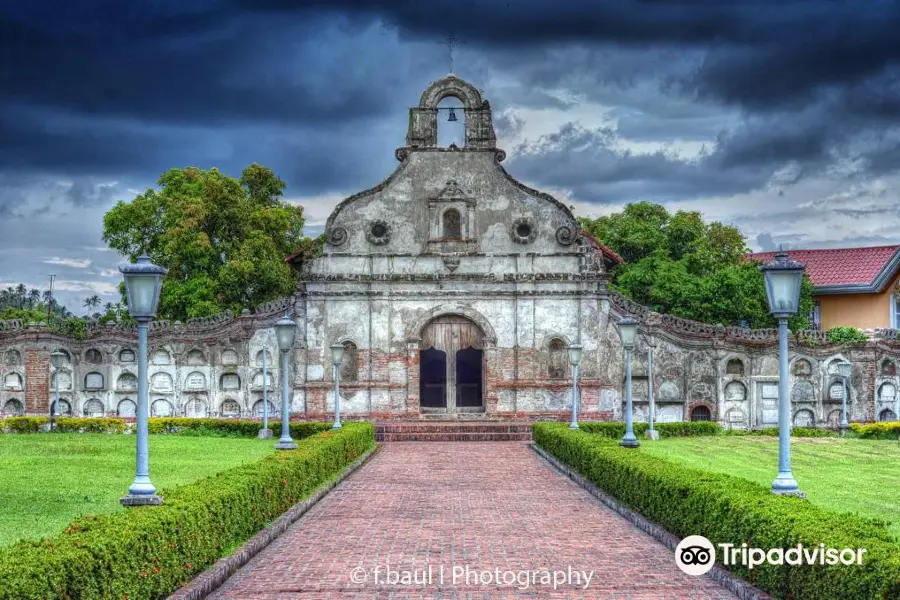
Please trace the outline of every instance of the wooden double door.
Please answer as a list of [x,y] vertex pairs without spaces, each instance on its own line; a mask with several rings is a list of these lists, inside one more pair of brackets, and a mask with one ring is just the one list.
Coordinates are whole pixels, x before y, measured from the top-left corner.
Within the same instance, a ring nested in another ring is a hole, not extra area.
[[434,319],[423,329],[420,356],[420,405],[423,411],[434,412],[479,412],[484,410],[484,367],[483,332],[479,326],[467,318],[454,315],[446,315]]

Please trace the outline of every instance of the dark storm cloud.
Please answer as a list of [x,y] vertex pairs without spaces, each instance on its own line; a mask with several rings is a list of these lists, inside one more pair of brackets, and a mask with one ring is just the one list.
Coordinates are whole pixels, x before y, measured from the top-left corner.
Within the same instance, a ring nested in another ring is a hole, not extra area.
[[723,162],[721,153],[715,152],[690,160],[662,151],[646,154],[637,154],[617,149],[618,136],[614,129],[602,128],[591,130],[569,123],[557,134],[545,136],[536,141],[517,148],[508,168],[513,175],[529,181],[540,181],[545,185],[572,190],[576,197],[599,203],[616,203],[637,199],[661,202],[702,198],[706,196],[732,195],[764,186],[772,174],[771,169],[763,167],[751,168],[735,168]]

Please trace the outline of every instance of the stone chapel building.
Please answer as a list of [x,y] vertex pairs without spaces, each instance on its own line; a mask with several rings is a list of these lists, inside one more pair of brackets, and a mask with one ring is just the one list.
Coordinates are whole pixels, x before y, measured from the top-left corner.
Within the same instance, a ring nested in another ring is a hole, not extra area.
[[[406,144],[395,152],[400,165],[381,184],[341,201],[327,221],[321,255],[296,254],[286,259],[301,272],[294,295],[235,315],[228,313],[184,323],[158,320],[151,323],[149,376],[151,416],[260,417],[266,393],[272,415],[279,417],[282,379],[273,324],[287,313],[298,326],[295,347],[289,354],[291,418],[328,419],[335,407],[330,345],[344,346],[340,391],[342,414],[350,418],[395,419],[470,417],[489,419],[567,419],[572,406],[572,370],[566,353],[570,344],[582,345],[579,415],[583,419],[623,419],[625,379],[624,354],[615,324],[627,314],[641,322],[633,363],[634,419],[646,421],[651,380],[659,421],[715,420],[727,427],[761,427],[777,425],[778,360],[776,331],[708,325],[650,311],[608,289],[610,271],[622,259],[581,231],[571,210],[553,197],[518,182],[502,166],[506,153],[497,147],[490,105],[475,87],[451,74],[429,85],[410,114]],[[134,417],[137,337],[134,326],[91,324],[86,339],[70,339],[40,324],[0,320],[0,415],[47,414],[59,383],[58,415]],[[850,360],[849,407],[851,421],[895,420],[900,413],[900,346],[896,329],[875,331],[869,344],[831,345],[822,331],[801,332],[791,338],[790,377],[792,422],[796,425],[838,425],[844,388],[835,365]],[[438,147],[439,102],[452,95],[463,104],[465,139],[463,147]],[[67,361],[57,372],[50,367],[49,353],[59,348]],[[653,351],[652,372],[648,372],[648,351]]]
[[[570,400],[567,346],[582,343],[585,355],[584,404],[597,411],[600,389],[597,370],[608,345],[602,343],[605,321],[601,304],[606,290],[607,269],[621,259],[581,233],[570,209],[555,198],[519,183],[501,165],[506,153],[497,148],[490,105],[473,85],[451,75],[431,84],[411,112],[406,146],[396,150],[399,167],[378,186],[351,196],[337,206],[327,221],[324,256],[303,264],[298,317],[309,348],[344,343],[348,358],[343,368],[346,410],[379,413],[446,413],[465,412],[506,413],[565,410]],[[438,104],[450,95],[464,103],[465,147],[437,147]],[[323,409],[324,396],[309,391],[308,402]]]

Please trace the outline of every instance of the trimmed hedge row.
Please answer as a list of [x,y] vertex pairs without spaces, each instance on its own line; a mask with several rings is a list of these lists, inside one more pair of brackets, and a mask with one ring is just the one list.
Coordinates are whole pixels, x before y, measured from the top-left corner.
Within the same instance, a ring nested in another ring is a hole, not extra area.
[[730,543],[763,549],[796,547],[798,543],[813,550],[824,542],[826,548],[866,548],[861,566],[835,565],[761,565],[751,570],[744,567],[719,564],[777,598],[864,600],[900,598],[900,546],[881,521],[827,511],[797,498],[776,496],[763,486],[736,477],[689,468],[642,454],[640,450],[626,449],[603,437],[570,430],[565,424],[543,422],[535,424],[533,432],[536,443],[624,504],[681,538],[691,535],[703,535],[715,544]]
[[[212,435],[234,437],[256,437],[262,426],[260,421],[229,419],[209,419],[166,417],[148,419],[149,432],[155,434],[201,435]],[[300,421],[289,422],[289,429],[293,438],[300,439],[331,428],[331,423]],[[281,421],[269,420],[269,426],[276,438],[280,435]]]
[[[54,422],[54,431],[63,432],[88,433],[114,433],[121,434],[126,430],[128,425],[124,420],[116,418],[89,418],[55,417]],[[41,431],[41,427],[49,423],[49,417],[11,417],[4,419],[0,419],[0,431],[12,433],[36,433]]]
[[[654,425],[661,438],[721,435],[724,430],[719,424],[709,421],[696,421],[692,422],[659,423]],[[583,422],[579,423],[580,430],[593,434],[597,434],[607,438],[620,439],[625,435],[625,424],[621,422],[603,421],[605,422]],[[633,431],[637,437],[641,438],[649,427],[647,423],[633,423]]]
[[[816,438],[827,437],[834,437],[839,436],[837,432],[827,429],[811,427],[799,427],[791,426],[791,437],[798,437]],[[779,427],[766,427],[757,429],[741,430],[732,429],[727,432],[728,435],[741,436],[766,436],[779,437]]]
[[851,431],[858,437],[868,439],[879,439],[894,440],[900,438],[900,422],[896,421],[880,422],[863,425],[864,424],[854,423],[850,424]]
[[164,491],[165,505],[131,508],[124,512],[79,518],[60,535],[37,542],[22,542],[0,551],[0,600],[20,600],[26,598],[148,600],[164,598],[259,531],[275,518],[333,478],[375,444],[373,425],[366,423],[347,423],[342,430],[324,432],[300,441],[296,450],[275,453],[255,463],[240,466],[191,484]]
[[[261,422],[249,420],[161,417],[148,419],[148,429],[151,434],[167,434],[236,437],[256,437],[261,427]],[[86,418],[56,417],[54,430],[59,432],[100,433],[120,434],[133,429],[133,424],[119,418]],[[0,431],[8,433],[38,433],[49,421],[48,416],[30,417],[11,417],[0,420]],[[294,439],[301,439],[330,428],[330,423],[297,421],[289,424],[291,435]],[[269,425],[276,437],[280,435],[281,421],[270,421]]]

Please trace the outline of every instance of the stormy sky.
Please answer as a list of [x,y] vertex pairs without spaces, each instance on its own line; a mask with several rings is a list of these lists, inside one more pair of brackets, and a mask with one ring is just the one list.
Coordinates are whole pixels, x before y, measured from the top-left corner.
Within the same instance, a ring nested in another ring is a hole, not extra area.
[[892,1],[696,0],[606,0],[549,2],[532,0],[330,0],[322,3],[273,0],[156,0],[140,2],[34,0],[0,3],[0,287],[20,283],[46,290],[49,273],[57,274],[57,297],[76,312],[91,293],[115,302],[119,257],[101,242],[102,216],[117,200],[131,200],[171,167],[217,167],[234,176],[254,161],[272,168],[287,182],[287,198],[306,207],[308,234],[318,234],[333,205],[345,196],[378,183],[397,166],[393,151],[404,143],[408,110],[429,83],[450,71],[447,34],[459,37],[452,70],[482,89],[494,108],[500,148],[507,150],[506,168],[516,177],[575,206],[579,215],[598,215],[620,209],[628,201],[651,200],[740,226],[754,249],[771,249],[781,243],[807,248],[891,244],[900,241],[900,3]]

